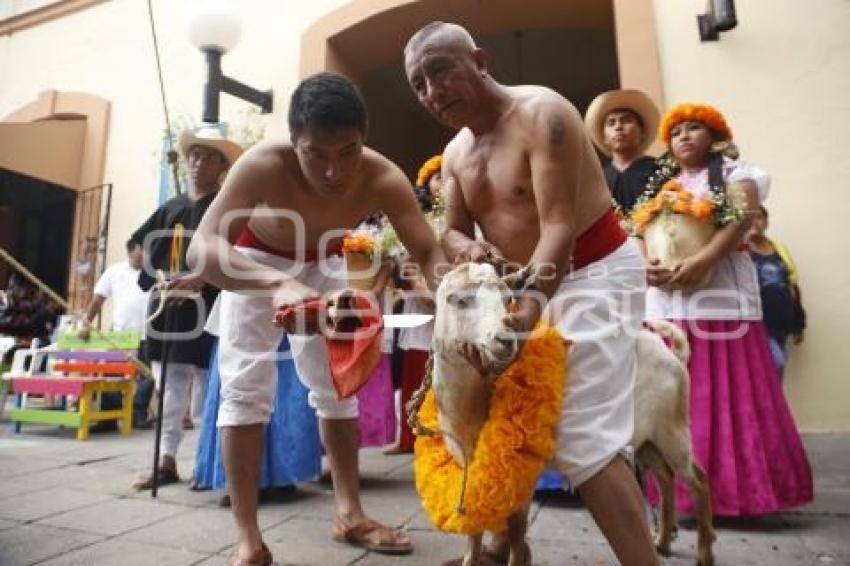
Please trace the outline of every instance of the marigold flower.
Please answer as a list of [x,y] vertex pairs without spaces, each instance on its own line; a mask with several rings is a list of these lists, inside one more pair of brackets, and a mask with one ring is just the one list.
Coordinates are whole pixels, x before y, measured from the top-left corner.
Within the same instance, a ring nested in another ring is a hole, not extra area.
[[[465,534],[478,534],[485,531],[502,532],[507,528],[507,518],[529,500],[545,462],[554,454],[554,428],[560,412],[567,367],[567,351],[560,333],[552,327],[541,326],[526,344],[520,356],[497,381],[491,401],[489,416],[481,432],[469,470],[464,515],[456,512],[463,470],[449,453],[441,436],[416,438],[414,463],[416,487],[425,509],[433,523],[441,530]],[[429,391],[418,415],[424,426],[437,428],[437,408],[433,391]]]
[[375,246],[374,238],[369,234],[361,232],[347,234],[343,239],[342,246],[342,252],[358,252],[370,254],[374,252]]
[[418,186],[422,186],[427,182],[428,182],[433,175],[440,171],[442,163],[442,155],[435,155],[426,161],[420,168],[417,175],[416,184]]
[[703,123],[724,140],[732,140],[732,132],[721,112],[712,106],[705,104],[682,103],[672,107],[664,115],[659,126],[659,137],[667,144],[671,142],[670,132],[677,124],[687,121],[698,121]]

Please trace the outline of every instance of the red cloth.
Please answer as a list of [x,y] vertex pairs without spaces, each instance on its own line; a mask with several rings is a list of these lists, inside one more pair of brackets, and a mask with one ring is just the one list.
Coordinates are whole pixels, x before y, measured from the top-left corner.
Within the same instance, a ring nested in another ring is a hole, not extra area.
[[[274,248],[259,239],[246,224],[233,245],[242,247],[254,249],[289,259],[293,260],[297,259],[297,253],[293,250],[282,250]],[[304,250],[303,255],[303,261],[310,262],[316,262],[320,257],[319,250]],[[329,246],[325,251],[324,257],[342,254],[341,243],[339,243],[334,246]]]
[[334,385],[340,399],[344,399],[353,396],[365,385],[376,369],[380,360],[383,323],[382,315],[376,304],[363,294],[354,294],[352,298],[353,302],[349,307],[351,316],[347,316],[335,331],[319,323],[327,318],[328,305],[326,299],[315,299],[293,306],[282,307],[276,315],[275,320],[278,325],[290,324],[297,317],[303,317],[308,323],[308,328],[322,328],[327,345],[329,365]]
[[413,452],[415,437],[407,421],[406,404],[412,398],[413,394],[421,385],[425,375],[429,355],[428,351],[410,349],[403,352],[403,370],[401,384],[401,414],[399,446],[403,452]]
[[610,209],[589,228],[576,239],[571,265],[571,271],[575,271],[609,255],[621,246],[627,240],[627,235],[621,226],[615,213]]

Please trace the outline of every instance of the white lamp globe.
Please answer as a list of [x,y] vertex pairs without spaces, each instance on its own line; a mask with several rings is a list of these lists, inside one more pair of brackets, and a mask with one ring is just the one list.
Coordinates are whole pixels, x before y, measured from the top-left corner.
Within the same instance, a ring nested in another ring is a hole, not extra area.
[[238,43],[241,33],[241,20],[232,7],[236,3],[231,0],[192,0],[189,7],[187,17],[187,30],[189,41],[198,48],[202,50],[212,49],[224,53],[230,50]]

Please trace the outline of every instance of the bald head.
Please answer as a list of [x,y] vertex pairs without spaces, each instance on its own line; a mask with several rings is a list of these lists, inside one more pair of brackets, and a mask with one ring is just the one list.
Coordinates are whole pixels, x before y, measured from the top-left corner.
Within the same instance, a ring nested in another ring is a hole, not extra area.
[[439,47],[457,49],[471,53],[475,52],[477,47],[472,37],[466,29],[456,24],[435,21],[428,24],[420,29],[410,38],[404,50],[405,58],[417,51],[427,44],[431,44]]

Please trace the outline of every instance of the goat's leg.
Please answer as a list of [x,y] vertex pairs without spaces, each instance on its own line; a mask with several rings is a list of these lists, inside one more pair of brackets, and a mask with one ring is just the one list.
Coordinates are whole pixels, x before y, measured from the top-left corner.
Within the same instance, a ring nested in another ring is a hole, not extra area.
[[712,519],[710,489],[705,473],[695,461],[692,460],[682,473],[695,503],[696,519],[698,528],[697,549],[697,565],[702,566],[713,566],[714,562],[712,545],[716,537],[713,527]]
[[468,546],[467,553],[463,556],[462,566],[478,566],[481,564],[482,552],[482,534],[476,535],[468,535]]
[[675,520],[675,491],[673,470],[653,444],[647,443],[641,446],[636,455],[639,460],[653,473],[661,490],[662,502],[660,519],[657,525],[657,533],[655,541],[655,547],[659,553],[666,556],[670,554],[670,544],[676,531]]
[[531,551],[526,539],[528,524],[528,516],[530,508],[530,504],[526,504],[521,508],[510,516],[507,521],[508,528],[506,533],[510,550],[508,566],[531,566],[532,562]]

